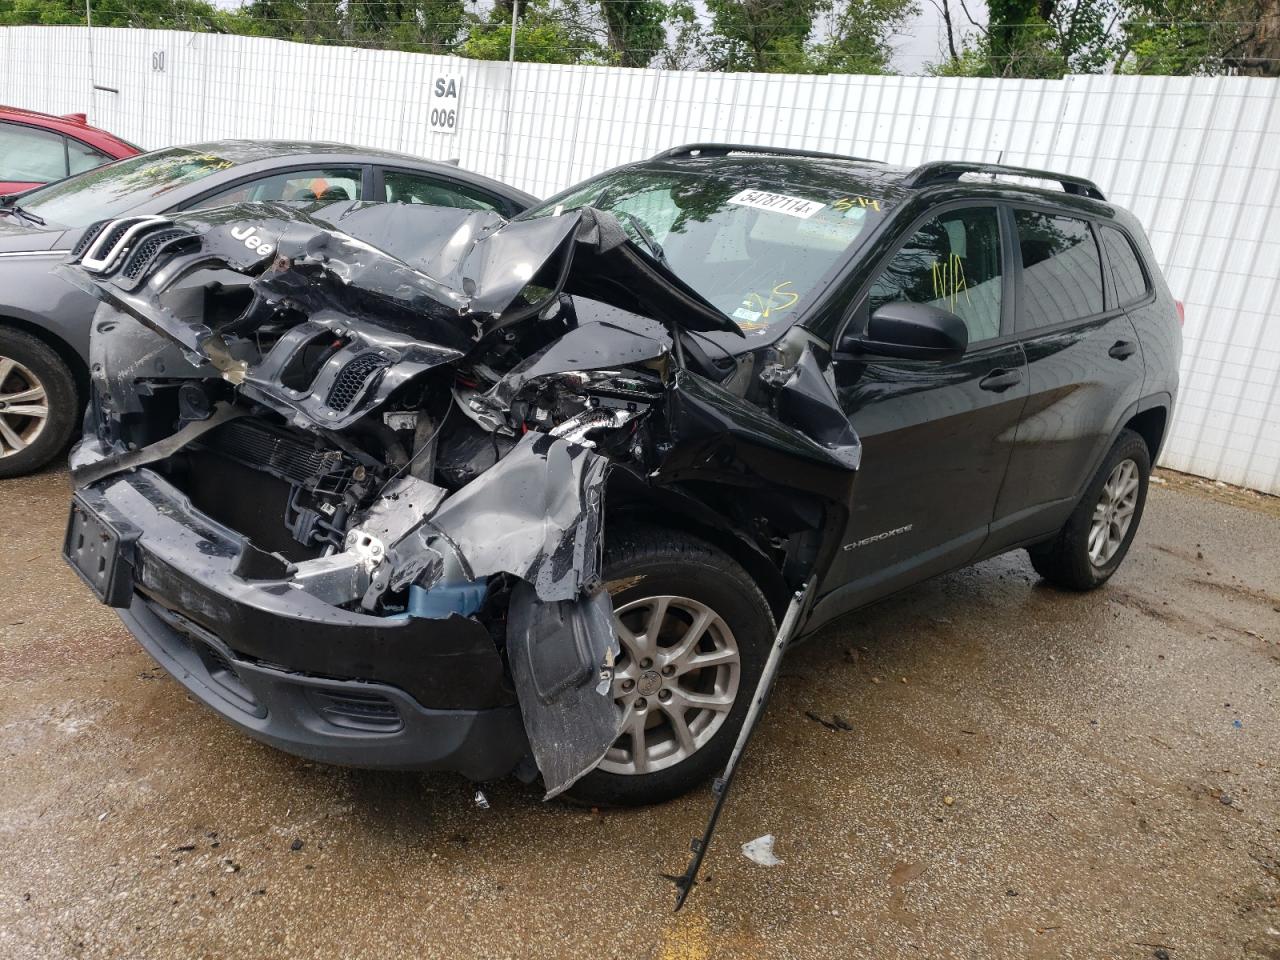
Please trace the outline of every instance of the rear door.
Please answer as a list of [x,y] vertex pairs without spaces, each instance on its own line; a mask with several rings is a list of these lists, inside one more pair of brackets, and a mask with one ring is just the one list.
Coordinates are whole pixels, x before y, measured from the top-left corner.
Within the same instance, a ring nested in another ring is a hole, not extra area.
[[1007,225],[1017,237],[1015,267],[1015,332],[1027,356],[1029,391],[986,553],[1060,528],[1096,468],[1125,413],[1140,398],[1143,379],[1143,363],[1136,330],[1117,302],[1113,279],[1106,271],[1094,225],[1087,219],[1049,208],[1013,206],[1007,210]]
[[1023,348],[1011,335],[1008,268],[1010,245],[997,204],[963,202],[937,208],[915,222],[898,250],[887,258],[856,311],[851,326],[860,331],[875,308],[897,299],[931,303],[960,315],[967,325],[970,343],[965,356],[953,362],[906,360],[842,354],[835,362],[838,398],[864,445],[853,512],[839,555],[834,562],[824,590],[834,593],[829,610],[850,609],[926,577],[969,561],[985,539],[1010,456],[1013,437],[1026,395]]

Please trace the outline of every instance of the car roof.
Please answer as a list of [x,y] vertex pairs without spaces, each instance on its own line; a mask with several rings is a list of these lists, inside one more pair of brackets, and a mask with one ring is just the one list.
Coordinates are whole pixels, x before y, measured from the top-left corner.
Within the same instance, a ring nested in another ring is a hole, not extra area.
[[812,188],[828,188],[835,192],[851,190],[873,191],[880,200],[899,200],[906,191],[901,184],[903,170],[873,161],[822,154],[804,155],[789,153],[735,153],[688,156],[660,155],[633,165],[650,170],[672,172],[691,172],[743,182],[781,186],[790,182],[803,183]]
[[538,202],[538,198],[501,181],[459,167],[455,161],[441,161],[383,149],[323,141],[277,140],[239,140],[229,139],[181,145],[177,149],[208,154],[234,162],[234,174],[256,173],[294,157],[307,162],[335,162],[410,166],[419,170],[438,172],[458,181],[480,187],[527,207]]
[[398,160],[417,164],[442,162],[393,151],[328,141],[276,140],[249,140],[226,139],[181,145],[183,149],[200,152],[212,153],[238,164],[245,164],[261,160],[271,160],[304,155],[310,157],[325,156],[364,157],[373,162]]
[[86,114],[70,114],[59,116],[0,104],[0,121],[10,121],[32,125],[71,137],[103,151],[118,159],[142,152],[139,147],[109,132],[88,124]]
[[[692,171],[744,181],[763,181],[781,184],[793,181],[836,191],[870,191],[883,201],[901,201],[926,190],[948,188],[983,196],[1010,198],[1017,197],[1040,202],[1069,202],[1078,208],[1080,199],[1097,201],[1096,210],[1101,216],[1111,212],[1100,189],[1093,182],[1078,176],[1010,165],[961,161],[932,161],[913,167],[898,166],[864,158],[796,149],[711,143],[674,147],[634,166],[675,171]],[[994,180],[996,176],[1057,184],[1059,189],[1008,180]],[[969,175],[987,175],[993,179],[971,181],[960,178]]]

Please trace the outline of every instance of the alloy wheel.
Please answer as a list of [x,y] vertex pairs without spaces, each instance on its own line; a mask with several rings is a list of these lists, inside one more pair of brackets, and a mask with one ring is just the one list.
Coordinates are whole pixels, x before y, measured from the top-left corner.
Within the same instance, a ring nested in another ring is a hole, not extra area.
[[49,402],[44,386],[28,367],[11,358],[0,355],[0,458],[11,456],[25,449],[38,439],[49,419]]
[[741,674],[741,657],[737,641],[724,619],[707,605],[687,597],[657,596],[634,600],[615,609],[614,620],[623,652],[615,669],[613,690],[616,701],[624,710],[623,732],[598,767],[605,772],[629,775],[647,774],[679,764],[707,744],[724,724],[736,698]]
[[1117,464],[1109,476],[1095,507],[1087,545],[1091,562],[1096,567],[1103,567],[1115,556],[1129,531],[1137,505],[1140,482],[1139,468],[1133,459],[1126,459]]

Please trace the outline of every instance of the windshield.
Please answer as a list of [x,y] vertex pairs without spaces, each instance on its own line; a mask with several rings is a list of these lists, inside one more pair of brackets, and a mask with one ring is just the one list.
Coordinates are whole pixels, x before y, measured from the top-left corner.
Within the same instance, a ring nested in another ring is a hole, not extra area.
[[634,168],[606,174],[547,203],[525,216],[547,216],[586,205],[613,212],[640,248],[658,259],[737,323],[750,340],[788,324],[807,303],[820,281],[862,234],[882,204],[853,192],[833,190],[827,176],[807,185],[799,176],[777,184],[690,172],[648,171]]
[[22,208],[53,224],[69,227],[81,227],[100,220],[122,215],[147,200],[180,186],[197,181],[234,165],[234,161],[182,148],[171,148],[118,161],[23,194],[18,201]]

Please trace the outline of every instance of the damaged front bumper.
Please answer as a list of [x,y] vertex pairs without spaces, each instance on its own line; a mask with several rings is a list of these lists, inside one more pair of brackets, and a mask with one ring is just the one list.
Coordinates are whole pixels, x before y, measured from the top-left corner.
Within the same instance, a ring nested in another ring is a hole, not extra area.
[[[478,781],[510,774],[529,752],[520,710],[492,637],[479,621],[454,614],[444,619],[388,618],[337,609],[306,591],[242,576],[254,549],[243,537],[193,509],[188,498],[157,474],[146,469],[106,479],[77,493],[67,549],[74,561],[77,519],[105,524],[120,540],[115,581],[126,585],[113,599],[121,619],[146,650],[196,698],[254,738],[302,757],[354,766],[458,772]],[[86,440],[77,448],[72,465],[91,462],[103,453],[95,440]]]

